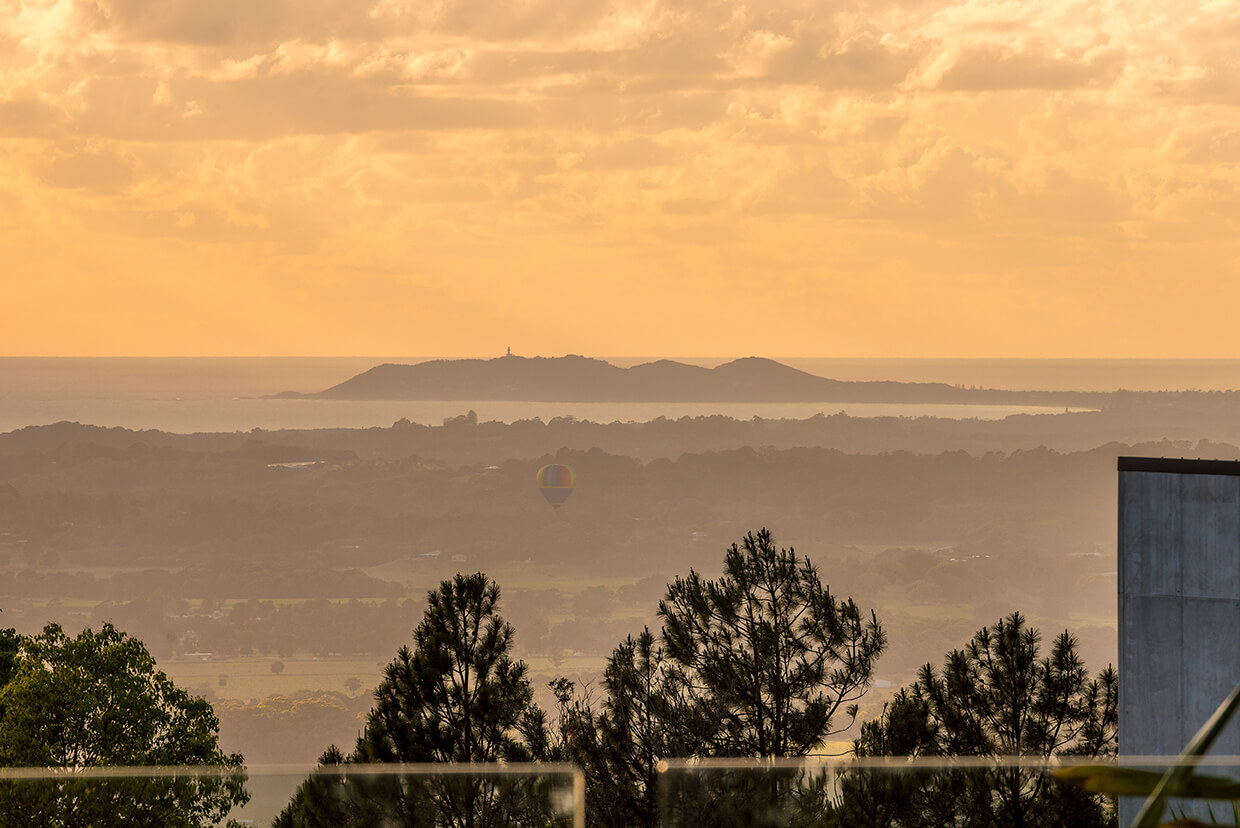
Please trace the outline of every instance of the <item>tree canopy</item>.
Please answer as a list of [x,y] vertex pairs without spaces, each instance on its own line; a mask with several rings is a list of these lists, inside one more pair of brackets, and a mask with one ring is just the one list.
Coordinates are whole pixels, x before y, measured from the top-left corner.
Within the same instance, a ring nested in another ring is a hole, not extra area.
[[[89,629],[72,638],[53,623],[36,636],[27,638],[5,630],[0,651],[0,666],[8,679],[0,690],[0,765],[81,769],[117,766],[220,766],[237,771],[233,774],[148,782],[121,779],[84,787],[70,777],[42,783],[16,783],[6,788],[6,806],[48,825],[87,825],[104,817],[109,824],[187,826],[214,825],[224,818],[232,807],[247,802],[241,755],[223,753],[218,746],[218,721],[209,703],[176,687],[157,666],[142,642],[106,624],[97,632]],[[137,785],[143,788],[140,796],[128,789]]]
[[722,756],[801,756],[816,750],[831,734],[847,729],[856,717],[856,703],[870,687],[875,663],[887,644],[885,634],[873,611],[865,614],[851,598],[837,599],[822,583],[810,559],[798,557],[793,549],[777,549],[769,530],[749,534],[726,551],[723,577],[709,581],[693,571],[671,583],[659,607],[665,648],[678,680],[695,703],[710,707],[720,721],[707,750]]
[[365,727],[348,756],[333,746],[320,758],[321,772],[304,783],[275,824],[279,826],[447,825],[468,827],[513,824],[542,805],[524,783],[463,776],[404,777],[349,774],[349,766],[377,763],[472,763],[528,760],[545,756],[545,718],[534,704],[525,664],[509,656],[515,631],[498,613],[500,588],[482,573],[458,575],[430,592],[424,617],[413,633],[414,648],[402,647],[387,667]]
[[[926,663],[916,683],[899,691],[881,717],[864,725],[854,748],[859,756],[1028,756],[1046,758],[1063,755],[1112,756],[1117,748],[1117,677],[1110,665],[1091,678],[1077,651],[1077,641],[1067,630],[1055,638],[1048,655],[1041,655],[1041,636],[1018,611],[983,629],[962,649],[949,652],[940,671]],[[894,826],[1014,826],[1018,828],[1106,825],[1115,815],[1096,799],[1057,784],[1043,773],[1017,768],[1000,769],[935,775],[929,778],[876,780],[852,779],[842,800],[850,824]]]
[[658,762],[664,758],[696,755],[708,744],[718,724],[712,710],[689,699],[656,636],[646,627],[637,637],[629,636],[616,647],[607,662],[602,682],[606,694],[599,711],[594,706],[588,690],[562,678],[552,684],[559,706],[558,757],[582,767],[587,783],[587,817],[590,825],[623,828],[658,825]]
[[527,713],[533,713],[532,693],[525,664],[510,657],[515,630],[498,613],[500,587],[481,573],[468,576],[459,574],[430,592],[424,618],[413,633],[415,648],[402,647],[385,670],[385,678],[375,692],[376,703],[354,753],[357,761],[384,762],[478,762],[531,758],[526,745],[514,735]]
[[[658,610],[665,625],[658,637],[648,629],[619,643],[608,660],[603,677],[604,700],[596,709],[588,692],[563,679],[554,684],[559,703],[559,747],[564,758],[581,765],[587,778],[588,820],[595,826],[652,826],[659,824],[658,761],[666,758],[717,756],[799,756],[814,751],[835,731],[845,729],[856,716],[855,703],[868,689],[876,660],[885,647],[886,637],[873,611],[864,614],[852,599],[836,599],[821,582],[814,566],[791,549],[778,549],[767,530],[749,534],[726,552],[723,577],[709,581],[695,572],[670,584]],[[662,804],[705,826],[703,808],[728,798],[729,813],[741,813],[752,804],[762,809],[795,793],[796,779],[784,774],[774,785],[753,789],[748,780],[718,777],[705,787],[694,787],[690,775],[680,774],[674,795],[665,790]]]

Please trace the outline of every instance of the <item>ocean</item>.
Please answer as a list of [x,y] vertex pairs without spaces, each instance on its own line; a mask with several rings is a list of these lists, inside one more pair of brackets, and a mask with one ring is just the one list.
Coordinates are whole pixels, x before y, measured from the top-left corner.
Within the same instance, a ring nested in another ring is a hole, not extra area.
[[[402,418],[431,425],[473,409],[481,420],[510,421],[568,416],[600,422],[621,422],[718,414],[739,418],[802,418],[845,411],[852,416],[929,416],[988,419],[1059,410],[1038,407],[840,403],[559,403],[492,401],[359,401],[258,399],[282,391],[317,392],[383,362],[413,363],[434,357],[340,357],[64,358],[0,357],[0,432],[68,420],[87,424],[188,433],[290,428],[385,427]],[[775,358],[798,369],[834,379],[911,381],[1018,390],[1228,390],[1240,388],[1240,360],[1044,360]],[[653,359],[649,357],[604,357],[607,361],[626,366]],[[674,358],[711,367],[725,358]]]

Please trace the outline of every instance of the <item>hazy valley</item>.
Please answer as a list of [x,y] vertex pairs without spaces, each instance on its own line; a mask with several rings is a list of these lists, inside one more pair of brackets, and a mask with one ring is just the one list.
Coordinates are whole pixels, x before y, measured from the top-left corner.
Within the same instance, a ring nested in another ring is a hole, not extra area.
[[[1073,629],[1091,668],[1115,659],[1115,457],[1122,454],[1240,456],[1232,444],[1196,444],[1208,433],[1240,441],[1219,403],[1230,395],[1177,395],[1178,410],[1147,406],[990,421],[819,416],[808,420],[740,421],[717,417],[603,425],[564,418],[503,424],[461,415],[433,428],[399,421],[389,428],[186,435],[62,424],[0,434],[4,474],[0,490],[0,597],[7,622],[26,632],[54,619],[71,629],[108,620],[145,641],[173,679],[214,700],[222,721],[221,743],[256,762],[311,761],[328,741],[351,741],[383,664],[408,637],[429,589],[456,572],[484,571],[504,587],[503,614],[517,627],[517,654],[529,661],[538,688],[560,675],[595,682],[604,658],[621,638],[650,624],[668,581],[691,570],[717,574],[725,547],[761,526],[817,563],[830,589],[877,610],[892,643],[878,666],[880,685],[865,701],[871,713],[921,665],[963,642],[978,628],[1017,608],[1045,630]],[[555,511],[538,495],[534,472],[552,459],[575,468],[578,486],[564,507]]]
[[[330,741],[347,745],[356,733],[384,664],[407,639],[431,588],[456,572],[484,571],[503,587],[503,610],[546,706],[548,682],[560,676],[596,683],[605,658],[622,638],[651,625],[668,581],[691,570],[714,576],[729,545],[762,526],[815,562],[832,591],[876,610],[891,640],[878,666],[879,684],[862,706],[871,713],[918,669],[1006,613],[1019,609],[1046,632],[1072,628],[1091,668],[1115,659],[1115,458],[1127,454],[1240,458],[1236,394],[1214,392],[1093,392],[1069,397],[1095,410],[991,419],[818,415],[804,419],[736,419],[720,416],[600,423],[564,417],[496,423],[464,411],[433,427],[401,419],[384,428],[290,429],[187,434],[63,423],[0,433],[0,600],[6,623],[31,633],[53,619],[71,630],[109,620],[143,641],[175,680],[212,700],[222,720],[221,743],[255,763],[312,761]],[[553,509],[539,496],[534,473],[553,460],[576,470],[576,488],[563,508]],[[882,387],[952,387],[885,382]]]

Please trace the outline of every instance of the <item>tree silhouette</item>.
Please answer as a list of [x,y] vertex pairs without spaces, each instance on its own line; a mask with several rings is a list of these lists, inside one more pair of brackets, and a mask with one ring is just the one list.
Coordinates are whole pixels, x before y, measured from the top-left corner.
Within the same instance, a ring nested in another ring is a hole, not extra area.
[[[1066,631],[1056,637],[1049,655],[1040,657],[1040,635],[1018,611],[979,631],[964,649],[948,653],[941,671],[926,663],[916,683],[900,691],[879,718],[864,725],[854,748],[860,756],[1032,756],[1046,759],[1063,755],[1114,755],[1117,743],[1117,678],[1110,666],[1091,679],[1077,652],[1077,641]],[[846,823],[855,825],[910,826],[1091,826],[1114,824],[1115,813],[1098,800],[1061,786],[1037,770],[998,768],[903,777],[856,774],[844,782],[841,804]]]
[[605,667],[603,680],[606,696],[600,713],[594,710],[588,694],[563,677],[552,683],[559,705],[560,757],[583,768],[587,785],[587,818],[591,826],[630,828],[658,825],[658,762],[663,758],[697,755],[706,744],[717,726],[717,716],[700,705],[695,707],[678,681],[656,636],[646,627],[636,638],[629,636],[615,648]]
[[306,781],[276,822],[277,826],[359,826],[375,824],[410,826],[480,826],[518,824],[533,812],[553,824],[539,809],[545,799],[542,780],[516,781],[453,775],[428,776],[349,774],[350,766],[374,763],[461,763],[529,760],[545,750],[545,720],[533,702],[525,664],[509,657],[514,631],[498,613],[500,587],[481,573],[455,576],[430,593],[423,621],[414,629],[414,648],[402,647],[385,670],[385,678],[375,692],[376,702],[353,752],[348,757],[332,746],[320,761],[323,772]]
[[[682,818],[695,825],[765,824],[772,814],[792,814],[803,803],[803,781],[797,772],[773,772],[762,775],[674,773],[661,781],[655,767],[664,758],[704,756],[796,756],[811,752],[832,733],[849,725],[856,716],[855,702],[867,691],[876,659],[885,647],[885,635],[872,611],[866,618],[851,599],[837,601],[822,584],[814,567],[790,549],[777,549],[768,530],[762,530],[727,550],[724,576],[713,582],[694,572],[669,584],[658,611],[665,624],[660,638],[647,630],[622,642],[611,654],[604,673],[606,696],[601,711],[594,711],[589,697],[564,678],[553,684],[558,700],[562,757],[581,765],[587,777],[588,818],[592,826],[650,826]],[[841,727],[836,718],[841,712],[849,721]],[[822,796],[813,799],[821,812]]]
[[477,762],[530,759],[530,753],[514,733],[533,703],[526,665],[509,657],[515,630],[498,615],[500,587],[481,573],[445,581],[429,595],[424,618],[414,632],[415,650],[403,646],[385,670],[385,678],[375,692],[376,701],[355,751],[358,761],[403,762]]
[[[798,756],[813,752],[830,735],[850,727],[857,713],[856,702],[869,689],[875,662],[886,646],[885,634],[873,612],[864,615],[852,599],[836,599],[823,584],[808,558],[798,559],[793,549],[778,549],[765,528],[727,550],[722,578],[708,581],[695,572],[670,584],[658,612],[664,623],[664,644],[678,684],[695,707],[711,710],[720,720],[706,750],[720,756]],[[836,721],[841,713],[847,722]]]

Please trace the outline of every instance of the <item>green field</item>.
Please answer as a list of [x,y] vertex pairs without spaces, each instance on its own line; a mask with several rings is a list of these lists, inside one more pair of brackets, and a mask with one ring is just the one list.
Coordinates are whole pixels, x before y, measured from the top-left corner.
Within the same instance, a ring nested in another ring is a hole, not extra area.
[[[261,699],[276,695],[287,695],[300,691],[330,690],[347,693],[345,683],[353,677],[361,682],[360,689],[351,695],[369,694],[382,678],[382,671],[387,662],[374,659],[321,658],[297,658],[283,659],[284,669],[279,675],[271,671],[271,665],[276,659],[265,657],[226,659],[189,659],[183,658],[162,660],[158,666],[179,686],[189,689],[209,688],[218,698],[246,701]],[[224,685],[219,682],[221,675],[227,679]]]

